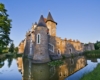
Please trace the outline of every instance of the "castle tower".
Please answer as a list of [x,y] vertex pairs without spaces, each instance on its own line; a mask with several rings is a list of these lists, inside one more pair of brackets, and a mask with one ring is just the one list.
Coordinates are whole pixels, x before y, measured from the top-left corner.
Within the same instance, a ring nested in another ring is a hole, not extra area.
[[49,12],[47,17],[46,24],[49,30],[49,34],[52,36],[56,36],[56,26],[57,24],[54,20],[50,12]]
[[44,18],[42,14],[36,28],[35,29],[35,34],[34,32],[35,36],[35,41],[34,46],[35,46],[33,58],[33,62],[39,63],[43,63],[48,62],[50,61],[49,57],[48,48],[48,38],[47,31],[48,29],[44,21]]
[[35,42],[35,34],[34,36],[35,29],[37,25],[37,23],[35,22],[31,29],[31,37],[33,42]]
[[29,31],[27,34],[26,32],[26,38],[25,43],[26,41],[24,52],[24,56],[29,56],[30,52],[30,47],[31,35]]

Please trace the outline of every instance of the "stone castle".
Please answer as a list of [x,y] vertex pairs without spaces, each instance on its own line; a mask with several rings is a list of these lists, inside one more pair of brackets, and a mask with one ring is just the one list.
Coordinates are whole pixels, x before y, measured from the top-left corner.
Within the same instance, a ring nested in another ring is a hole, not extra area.
[[37,24],[36,21],[34,25],[33,24],[31,30],[26,33],[26,38],[23,40],[21,42],[18,47],[19,49],[19,53],[24,53],[24,56],[26,56],[32,59],[34,63],[35,62],[40,63],[49,62],[52,58],[52,60],[59,59],[63,56],[62,55],[66,56],[66,57],[71,55],[69,54],[79,54],[87,50],[94,50],[94,44],[92,43],[90,43],[86,45],[83,44],[85,43],[81,43],[81,42],[77,40],[73,40],[71,39],[67,40],[65,37],[65,39],[61,39],[61,38],[56,36],[56,31],[57,23],[53,18],[50,12],[49,11],[47,18],[44,18],[43,15],[41,15],[39,20]]

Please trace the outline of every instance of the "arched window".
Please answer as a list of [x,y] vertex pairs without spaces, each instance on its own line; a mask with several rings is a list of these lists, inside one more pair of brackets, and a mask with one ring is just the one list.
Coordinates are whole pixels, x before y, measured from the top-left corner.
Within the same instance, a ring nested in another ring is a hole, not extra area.
[[72,53],[72,49],[70,47],[69,52],[70,53]]
[[59,50],[56,52],[60,55],[61,55],[61,51]]
[[49,51],[54,52],[54,45],[50,43],[48,45]]
[[30,54],[32,54],[32,40],[30,40]]
[[41,41],[40,40],[41,37],[39,33],[37,35],[37,44],[40,44]]

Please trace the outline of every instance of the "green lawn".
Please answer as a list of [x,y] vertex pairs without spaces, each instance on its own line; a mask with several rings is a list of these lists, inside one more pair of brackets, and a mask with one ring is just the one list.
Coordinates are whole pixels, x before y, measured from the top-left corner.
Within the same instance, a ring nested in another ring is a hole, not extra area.
[[95,69],[93,71],[88,73],[83,76],[80,80],[100,80],[100,62]]

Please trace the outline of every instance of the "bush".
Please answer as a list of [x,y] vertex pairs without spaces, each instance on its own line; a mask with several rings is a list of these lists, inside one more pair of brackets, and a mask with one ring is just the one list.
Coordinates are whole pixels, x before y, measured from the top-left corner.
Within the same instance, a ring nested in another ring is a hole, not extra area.
[[100,57],[100,50],[94,50],[90,51],[85,51],[83,54],[87,57]]
[[66,56],[64,55],[62,55],[62,59],[66,59]]
[[63,61],[59,60],[55,60],[57,61],[52,61],[48,63],[48,65],[53,66],[59,66],[63,64]]

